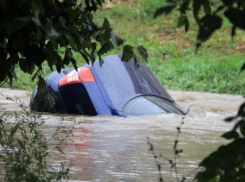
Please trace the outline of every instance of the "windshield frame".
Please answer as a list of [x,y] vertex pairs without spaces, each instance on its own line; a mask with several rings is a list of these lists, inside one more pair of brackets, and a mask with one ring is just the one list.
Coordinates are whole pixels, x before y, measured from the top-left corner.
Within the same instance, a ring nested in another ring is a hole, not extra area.
[[[123,109],[123,113],[129,116],[135,116],[152,115],[164,113],[172,113],[182,115],[186,115],[186,111],[185,113],[175,101],[169,100],[163,97],[155,95],[145,94],[147,95],[140,95],[135,97],[131,99],[124,105]],[[146,113],[134,114],[129,114],[129,112],[124,110],[126,110],[126,107],[129,107],[129,104],[133,101],[139,99],[137,98],[142,98],[142,97],[148,101],[152,104],[159,108],[163,110],[163,112],[158,113],[144,114]],[[157,105],[160,103],[154,103],[152,100],[148,99],[149,98],[159,98],[159,101],[162,100],[164,104],[165,105]],[[168,109],[169,110],[164,110],[166,109],[162,107],[166,107],[167,105]],[[145,97],[149,97],[147,98]]]

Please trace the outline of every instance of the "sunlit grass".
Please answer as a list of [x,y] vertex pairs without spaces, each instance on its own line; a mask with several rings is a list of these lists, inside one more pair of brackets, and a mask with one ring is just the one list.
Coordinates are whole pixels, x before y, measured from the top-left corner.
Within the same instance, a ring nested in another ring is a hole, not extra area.
[[[159,6],[163,0],[154,1],[144,0],[139,0],[134,3],[127,4],[123,3],[118,5],[98,11],[94,16],[97,23],[101,24],[106,16],[108,18],[115,33],[127,40],[124,44],[129,44],[133,46],[142,45],[148,49],[149,57],[149,61],[148,65],[162,83],[167,89],[178,90],[203,91],[208,92],[238,94],[245,94],[244,74],[241,74],[240,69],[241,65],[245,62],[244,56],[245,48],[245,39],[244,32],[238,29],[236,37],[232,40],[230,36],[231,25],[228,20],[224,19],[223,27],[212,35],[212,39],[208,40],[196,54],[195,45],[195,40],[197,33],[197,27],[193,19],[190,18],[190,30],[186,33],[183,28],[177,28],[178,12],[167,16],[163,16],[153,19],[153,10]],[[29,90],[33,89],[36,83],[30,81],[31,76],[23,73],[17,68],[18,81],[14,83],[14,88]],[[122,54],[122,47],[119,47],[107,54]],[[76,54],[75,57],[79,65],[84,63],[80,55]],[[43,73],[47,75],[50,71],[47,65],[44,65]]]

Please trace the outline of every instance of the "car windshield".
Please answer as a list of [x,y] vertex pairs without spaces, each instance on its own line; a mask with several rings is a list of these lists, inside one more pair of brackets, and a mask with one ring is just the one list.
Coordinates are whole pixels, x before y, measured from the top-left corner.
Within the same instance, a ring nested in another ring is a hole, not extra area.
[[97,60],[91,68],[91,69],[107,105],[109,107],[116,110],[121,111],[126,103],[133,98],[140,95],[156,95],[164,97],[169,100],[172,100],[172,97],[168,93],[162,86],[161,84],[146,66],[141,63],[140,64],[139,68],[135,69],[134,62],[133,60],[126,62],[122,61],[118,56],[110,56],[103,58],[104,62],[101,68]]
[[177,106],[174,102],[169,101],[163,98],[155,96],[140,96],[134,98],[127,103],[123,109],[123,112],[128,115],[131,116],[136,116],[149,115],[165,113],[174,113],[182,115],[185,113],[179,108]]

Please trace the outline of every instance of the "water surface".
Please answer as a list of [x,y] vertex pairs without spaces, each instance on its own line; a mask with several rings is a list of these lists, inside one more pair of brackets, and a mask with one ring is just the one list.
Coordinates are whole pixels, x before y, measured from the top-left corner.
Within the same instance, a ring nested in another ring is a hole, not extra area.
[[[175,172],[171,170],[167,159],[173,159],[173,145],[177,135],[176,127],[180,126],[183,119],[182,116],[171,114],[166,114],[144,117],[121,118],[112,116],[99,116],[93,117],[68,115],[64,116],[51,114],[43,114],[41,118],[45,120],[44,129],[44,133],[50,138],[58,126],[63,125],[68,129],[74,127],[72,140],[68,140],[62,145],[65,155],[55,153],[50,162],[55,167],[59,167],[59,163],[63,161],[72,161],[73,165],[71,169],[71,181],[158,181],[159,175],[155,161],[147,143],[148,136],[151,142],[154,146],[154,152],[158,155],[162,154],[163,157],[158,160],[162,166],[162,174],[165,181],[175,181]],[[238,96],[204,93],[190,92],[170,91],[170,95],[185,109],[190,108],[189,116],[185,116],[181,131],[178,147],[184,151],[178,160],[178,173],[179,177],[187,175],[196,168],[201,159],[226,141],[220,137],[223,132],[231,129],[233,123],[226,123],[222,120],[228,116],[234,115],[239,105],[243,102],[243,98]],[[20,99],[28,109],[30,93],[28,92],[5,89],[1,89],[2,93],[12,98]],[[22,109],[14,102],[1,95],[0,96],[0,108],[1,112],[22,112]],[[50,148],[56,144],[51,142]],[[189,181],[192,179],[193,175],[191,175]],[[8,119],[14,122],[14,119]]]

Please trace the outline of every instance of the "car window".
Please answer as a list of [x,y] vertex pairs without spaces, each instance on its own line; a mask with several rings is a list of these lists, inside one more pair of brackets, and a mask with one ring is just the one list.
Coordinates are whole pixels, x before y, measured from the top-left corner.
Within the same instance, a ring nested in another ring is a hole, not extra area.
[[184,113],[181,109],[176,106],[174,102],[169,101],[163,98],[155,96],[140,96],[134,98],[127,103],[123,109],[123,112],[128,115],[133,116],[149,115],[165,113],[174,113],[178,114],[183,115]]
[[[91,68],[96,80],[99,87],[108,107],[117,110],[121,111],[126,103],[133,98],[140,95],[155,95],[162,96],[172,101],[171,97],[161,84],[151,72],[143,63],[138,63],[140,64],[139,68],[135,69],[134,62],[133,60],[126,62],[122,61],[118,56],[109,56],[104,58],[103,57],[104,62],[102,66],[100,66],[98,61],[94,63],[94,64]],[[110,98],[110,103],[108,102],[108,98]]]

